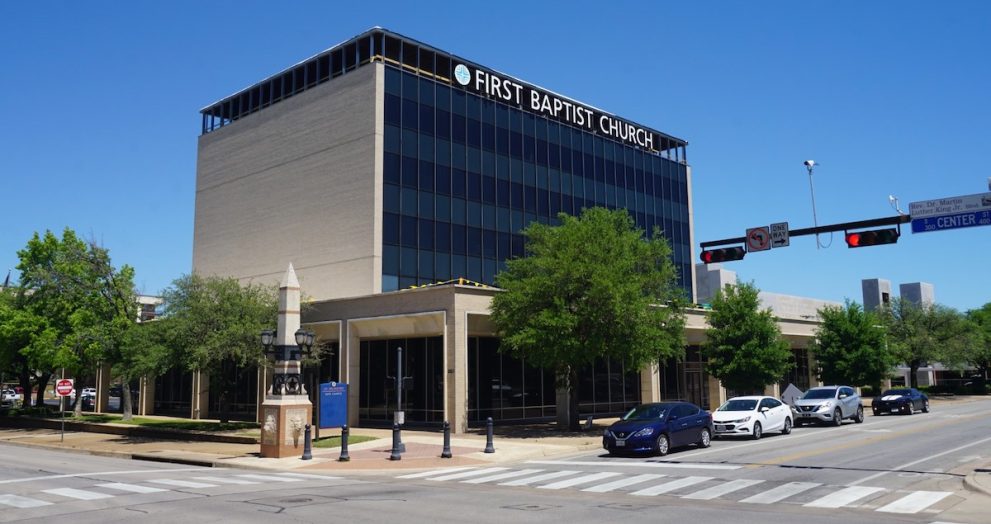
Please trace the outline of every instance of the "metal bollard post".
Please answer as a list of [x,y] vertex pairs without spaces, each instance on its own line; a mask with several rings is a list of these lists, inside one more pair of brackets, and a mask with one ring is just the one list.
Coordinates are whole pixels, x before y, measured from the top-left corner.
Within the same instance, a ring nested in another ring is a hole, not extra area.
[[305,427],[304,436],[304,450],[302,455],[301,460],[312,460],[311,445],[311,427],[308,423]]
[[452,454],[450,444],[450,425],[448,421],[443,422],[443,448],[441,458],[452,458]]
[[338,460],[342,462],[346,462],[350,461],[348,450],[349,429],[347,425],[342,426],[341,445],[341,450],[340,455]]
[[493,421],[491,417],[488,417],[486,425],[487,427],[487,437],[486,446],[483,453],[494,453],[495,451],[493,445]]
[[400,430],[398,424],[393,424],[393,438],[391,454],[389,459],[394,461],[401,460],[401,455],[399,447],[400,443]]

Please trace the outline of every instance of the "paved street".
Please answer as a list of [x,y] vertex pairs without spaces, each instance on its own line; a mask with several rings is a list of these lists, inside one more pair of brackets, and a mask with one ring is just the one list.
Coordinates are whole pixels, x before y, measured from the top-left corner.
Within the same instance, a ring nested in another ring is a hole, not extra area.
[[276,514],[304,522],[343,518],[357,522],[416,521],[545,522],[549,521],[608,522],[638,517],[663,522],[703,521],[750,522],[773,520],[819,522],[987,522],[991,498],[965,488],[963,477],[991,456],[991,422],[985,415],[991,401],[939,402],[931,413],[906,416],[868,417],[863,424],[846,423],[841,427],[801,427],[788,436],[770,435],[759,441],[722,439],[706,450],[684,448],[664,457],[609,457],[598,451],[554,457],[445,468],[364,471],[276,470],[267,471],[179,466],[1,445],[0,521],[40,520],[68,514],[80,522],[131,520],[173,521],[179,518],[227,521],[263,521]]

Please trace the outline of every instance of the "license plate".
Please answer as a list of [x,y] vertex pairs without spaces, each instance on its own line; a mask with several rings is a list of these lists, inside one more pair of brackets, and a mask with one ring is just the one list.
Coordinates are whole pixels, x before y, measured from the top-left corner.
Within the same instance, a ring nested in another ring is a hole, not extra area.
[[890,413],[897,413],[900,411],[897,409],[892,409],[891,408]]
[[807,413],[802,413],[801,416],[804,417],[809,418],[807,417],[811,417],[814,415]]
[[727,426],[723,425],[716,425],[715,428],[718,431],[725,431],[727,430]]
[[621,441],[617,440],[616,442],[616,446],[619,447],[625,447],[625,441]]

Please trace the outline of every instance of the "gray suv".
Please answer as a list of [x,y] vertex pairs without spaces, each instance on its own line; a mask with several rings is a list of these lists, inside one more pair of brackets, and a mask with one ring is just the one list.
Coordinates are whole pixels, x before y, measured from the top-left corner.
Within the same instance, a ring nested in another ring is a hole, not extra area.
[[864,422],[864,411],[860,396],[853,388],[846,386],[824,386],[809,389],[801,398],[795,401],[796,425],[804,423],[817,421],[838,426],[842,424],[842,420],[849,418],[858,423]]

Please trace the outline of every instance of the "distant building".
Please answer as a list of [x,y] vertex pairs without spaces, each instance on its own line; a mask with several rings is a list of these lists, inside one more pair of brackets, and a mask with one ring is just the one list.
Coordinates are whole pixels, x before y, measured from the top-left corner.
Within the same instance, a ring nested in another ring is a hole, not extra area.
[[899,289],[901,298],[917,305],[929,307],[935,304],[934,287],[932,284],[924,282],[900,284]]
[[865,311],[874,311],[880,308],[881,306],[890,304],[892,296],[891,289],[891,282],[888,280],[874,278],[872,279],[866,279],[862,280],[863,304]]

